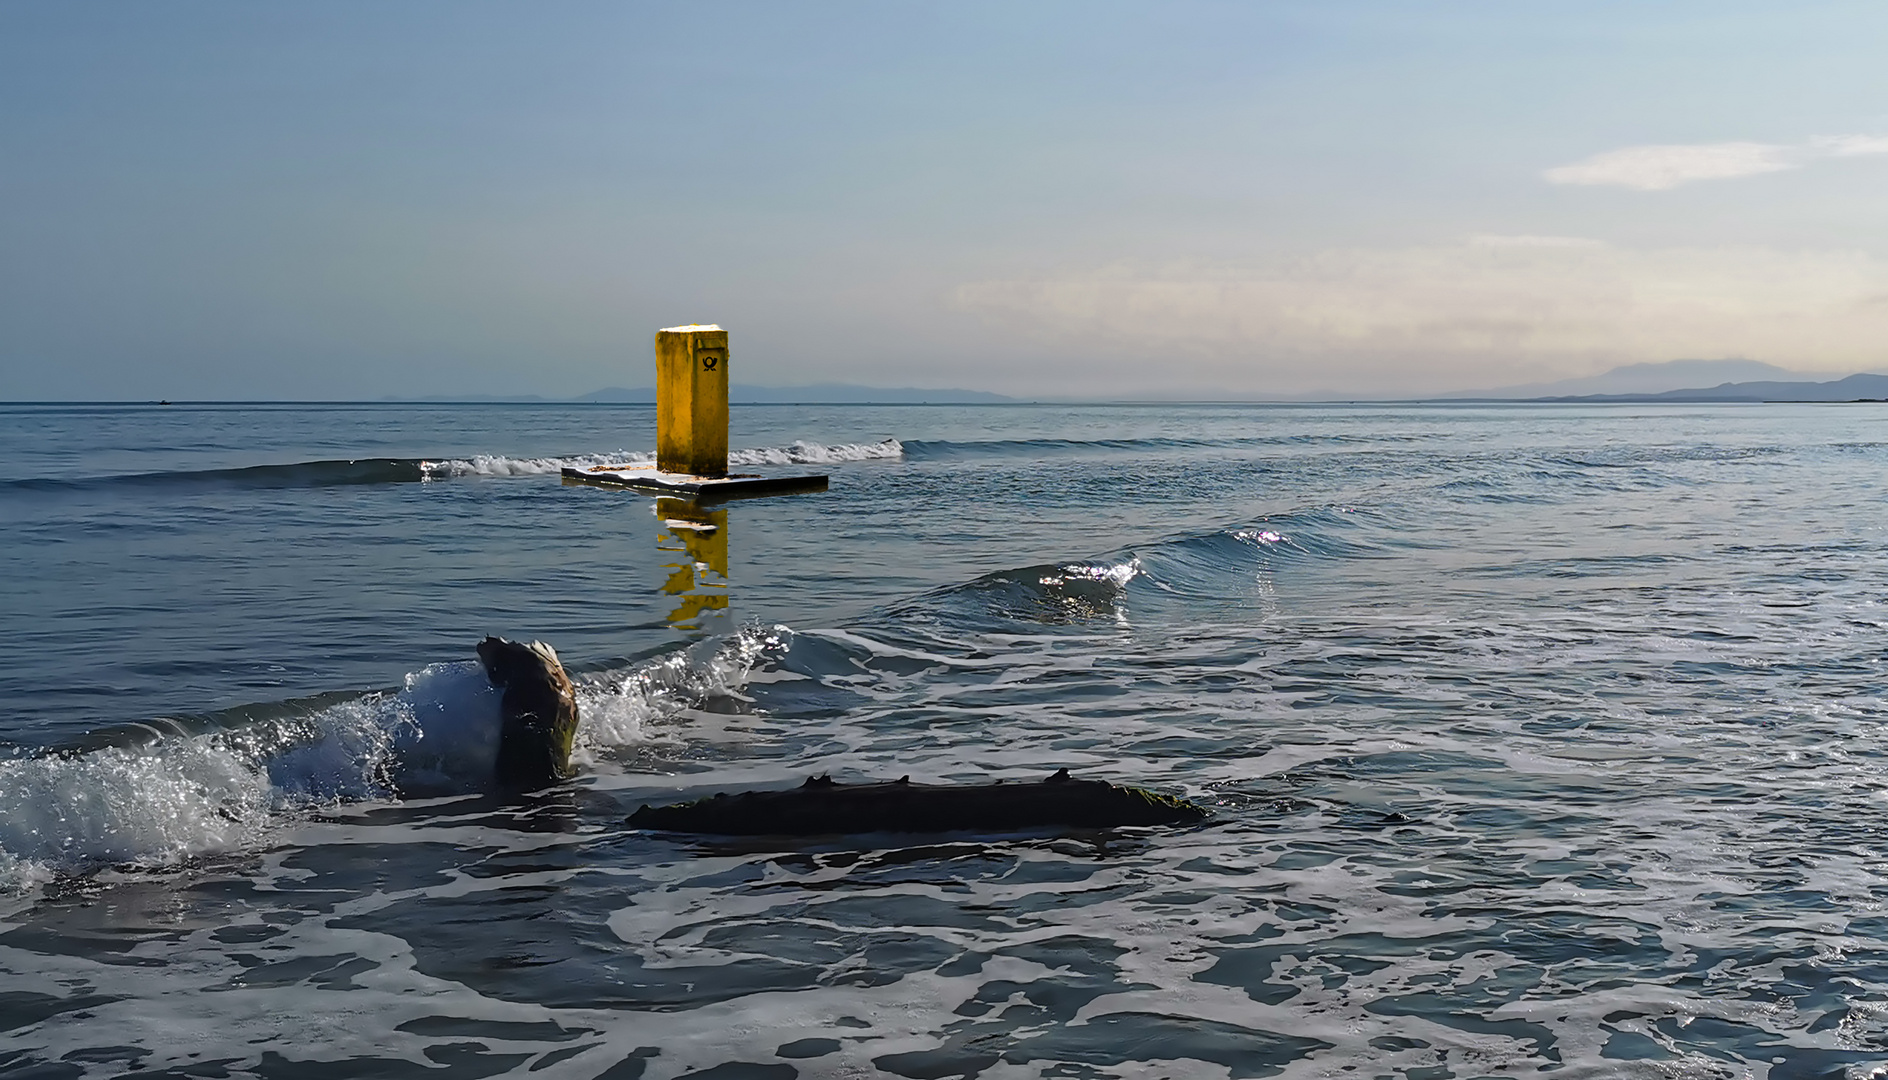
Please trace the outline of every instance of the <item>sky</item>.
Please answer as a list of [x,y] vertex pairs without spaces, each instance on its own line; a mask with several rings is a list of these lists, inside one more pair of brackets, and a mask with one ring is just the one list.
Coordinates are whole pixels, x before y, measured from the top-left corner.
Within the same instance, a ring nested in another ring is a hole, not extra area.
[[654,330],[697,321],[729,328],[735,382],[981,389],[1022,396],[1194,398],[1419,394],[1581,377],[1633,362],[1740,357],[1807,372],[1888,371],[1888,8],[1877,2],[1113,2],[1109,0],[599,3],[0,0],[0,400],[372,399],[387,396],[579,393],[652,384]]

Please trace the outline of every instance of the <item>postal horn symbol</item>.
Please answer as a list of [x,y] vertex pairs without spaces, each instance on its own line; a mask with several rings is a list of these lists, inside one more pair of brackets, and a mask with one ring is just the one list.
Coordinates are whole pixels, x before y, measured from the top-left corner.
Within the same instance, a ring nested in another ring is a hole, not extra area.
[[713,371],[717,366],[719,357],[712,354],[702,356],[702,362],[704,370]]

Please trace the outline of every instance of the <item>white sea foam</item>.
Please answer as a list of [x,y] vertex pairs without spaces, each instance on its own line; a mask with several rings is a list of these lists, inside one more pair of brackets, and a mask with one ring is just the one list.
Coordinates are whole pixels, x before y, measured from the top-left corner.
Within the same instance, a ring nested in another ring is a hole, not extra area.
[[576,749],[579,761],[591,762],[599,752],[662,738],[649,728],[652,722],[668,719],[713,697],[740,696],[754,667],[768,655],[778,655],[791,646],[791,632],[785,625],[768,628],[752,626],[719,643],[705,656],[679,652],[605,683],[578,687],[579,710],[582,718]]
[[75,871],[107,864],[164,865],[209,853],[250,847],[284,814],[317,804],[387,797],[404,787],[431,789],[475,786],[491,774],[497,739],[497,698],[475,663],[436,665],[410,676],[400,694],[370,694],[299,718],[131,747],[110,747],[77,754],[54,754],[0,762],[0,889],[28,888],[56,871]]
[[[588,468],[600,465],[640,465],[654,462],[653,452],[623,450],[615,453],[554,458],[517,458],[500,455],[476,455],[469,458],[422,462],[421,469],[427,479],[553,475],[565,468]],[[836,463],[854,461],[895,459],[903,456],[903,446],[896,438],[874,443],[825,444],[797,441],[788,446],[731,450],[729,458],[730,467],[746,467]]]
[[[194,736],[161,739],[146,745],[0,760],[0,893],[30,888],[57,874],[117,864],[161,867],[213,852],[253,849],[268,830],[317,805],[480,790],[491,782],[501,731],[500,697],[475,661],[431,665],[407,676],[399,692],[369,694],[298,717]],[[645,723],[674,716],[715,696],[739,695],[753,667],[767,652],[784,649],[789,631],[754,627],[695,652],[677,653],[601,683],[579,685],[579,762],[599,752],[647,741]]]
[[0,895],[29,890],[51,881],[55,875],[50,866],[44,861],[18,857],[0,848]]
[[896,438],[889,438],[877,443],[822,444],[797,441],[787,447],[734,450],[729,455],[730,465],[751,466],[801,464],[825,464],[856,461],[898,459],[903,456],[904,448]]
[[1060,567],[1057,573],[1041,576],[1040,583],[1047,586],[1062,586],[1071,581],[1093,581],[1120,588],[1144,572],[1141,561],[1135,558],[1119,564],[1071,564]]
[[653,453],[622,451],[613,454],[585,455],[562,458],[517,458],[500,455],[476,455],[470,458],[422,462],[421,469],[428,480],[468,477],[503,477],[559,474],[563,468],[587,468],[600,465],[624,464],[628,465],[649,463],[655,459]]
[[265,764],[273,788],[283,802],[327,802],[388,797],[399,791],[437,792],[476,789],[490,779],[497,755],[501,723],[500,692],[491,686],[477,661],[431,665],[406,677],[403,689],[397,695],[370,695],[323,710],[287,734],[292,747],[269,757]]
[[130,748],[111,747],[80,754],[59,754],[0,762],[0,889],[26,887],[46,878],[51,871],[108,863],[166,863],[210,850],[240,845],[251,840],[270,818],[271,796],[267,777],[223,738],[205,735]]

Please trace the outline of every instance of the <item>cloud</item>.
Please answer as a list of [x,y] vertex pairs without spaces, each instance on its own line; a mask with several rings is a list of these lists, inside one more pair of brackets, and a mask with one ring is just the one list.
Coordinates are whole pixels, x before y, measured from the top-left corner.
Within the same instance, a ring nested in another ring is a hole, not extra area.
[[1865,135],[1818,136],[1803,143],[1790,145],[1744,142],[1636,146],[1602,153],[1583,160],[1544,171],[1545,178],[1555,184],[1618,186],[1641,190],[1665,190],[1701,180],[1728,179],[1796,169],[1821,158],[1888,154],[1888,137]]
[[1716,144],[1639,146],[1602,153],[1579,162],[1546,170],[1545,178],[1557,184],[1621,186],[1641,190],[1665,190],[1698,180],[1734,178],[1797,168],[1799,164],[1792,156],[1792,148],[1749,141]]
[[1455,379],[1501,378],[1519,371],[1578,375],[1619,363],[1703,356],[1746,356],[1816,370],[1883,366],[1888,357],[1888,263],[1861,252],[1725,248],[1629,249],[1569,237],[1479,237],[1455,246],[1334,250],[1265,270],[1218,267],[1139,268],[1125,265],[1055,280],[975,282],[956,289],[953,306],[1065,349],[1160,355],[1204,380],[1257,376],[1261,368],[1306,390],[1333,385],[1333,377],[1381,379],[1383,389],[1443,390]]
[[1811,146],[1832,156],[1841,157],[1888,154],[1888,136],[1847,135],[1818,137],[1811,140]]

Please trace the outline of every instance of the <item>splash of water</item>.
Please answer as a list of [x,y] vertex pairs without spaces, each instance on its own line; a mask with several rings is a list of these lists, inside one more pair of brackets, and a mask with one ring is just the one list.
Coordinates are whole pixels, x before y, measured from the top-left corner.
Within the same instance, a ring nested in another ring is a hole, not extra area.
[[[500,477],[556,474],[565,468],[587,468],[600,465],[640,465],[654,462],[653,452],[624,450],[609,454],[555,458],[514,458],[501,455],[476,455],[470,458],[420,462],[420,467],[425,479],[444,479],[464,477]],[[875,443],[824,444],[799,440],[787,446],[731,450],[728,460],[731,467],[773,466],[898,459],[904,455],[903,445],[894,437]]]
[[[165,867],[211,853],[255,849],[271,831],[318,807],[411,796],[474,792],[490,787],[502,726],[501,693],[490,685],[477,661],[433,664],[407,675],[399,691],[372,693],[288,719],[273,719],[192,736],[161,737],[145,744],[0,760],[0,892],[28,889],[58,876],[110,865]],[[714,697],[740,696],[754,666],[790,647],[790,629],[757,627],[578,686],[581,725],[577,761],[589,764],[615,750],[652,740],[649,727]]]

